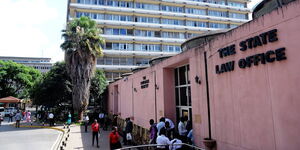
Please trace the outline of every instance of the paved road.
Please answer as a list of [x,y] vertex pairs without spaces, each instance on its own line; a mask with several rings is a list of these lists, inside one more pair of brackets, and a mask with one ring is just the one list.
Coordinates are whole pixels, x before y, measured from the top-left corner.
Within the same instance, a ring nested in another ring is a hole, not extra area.
[[51,150],[54,144],[58,139],[60,132],[56,130],[51,129],[31,128],[15,128],[5,121],[4,121],[0,127],[0,150],[42,150],[40,149],[47,150]]

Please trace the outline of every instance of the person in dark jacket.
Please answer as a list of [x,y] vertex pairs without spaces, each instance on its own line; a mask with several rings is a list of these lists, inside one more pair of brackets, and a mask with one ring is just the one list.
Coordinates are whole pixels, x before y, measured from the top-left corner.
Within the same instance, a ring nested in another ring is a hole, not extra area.
[[127,144],[131,145],[132,143],[132,136],[133,124],[131,120],[129,119],[131,118],[127,118],[127,122],[125,130],[126,134]]

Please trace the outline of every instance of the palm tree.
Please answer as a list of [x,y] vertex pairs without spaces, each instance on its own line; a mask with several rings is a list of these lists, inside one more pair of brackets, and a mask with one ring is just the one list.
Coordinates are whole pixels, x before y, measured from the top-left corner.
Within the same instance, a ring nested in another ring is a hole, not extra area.
[[83,113],[85,111],[88,105],[90,92],[91,79],[93,75],[95,69],[96,61],[96,57],[102,55],[102,51],[101,44],[104,44],[105,40],[100,36],[101,30],[97,26],[96,22],[87,17],[82,17],[71,21],[67,25],[66,30],[64,30],[62,35],[65,41],[61,44],[61,48],[65,51],[65,60],[67,68],[68,74],[69,74],[73,84],[72,95],[73,108],[78,114],[81,121]]

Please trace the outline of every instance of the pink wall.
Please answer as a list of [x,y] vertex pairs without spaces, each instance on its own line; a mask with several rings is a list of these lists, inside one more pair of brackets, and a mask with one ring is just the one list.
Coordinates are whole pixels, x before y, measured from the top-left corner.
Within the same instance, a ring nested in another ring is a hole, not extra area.
[[[196,145],[202,146],[202,139],[208,136],[208,117],[205,75],[204,51],[207,52],[209,93],[211,117],[212,138],[217,140],[217,150],[279,150],[283,149],[296,150],[300,148],[300,100],[298,93],[300,86],[300,61],[299,57],[300,37],[300,7],[299,0],[243,25],[225,34],[217,36],[215,39],[202,46],[191,49],[164,61],[154,66],[138,72],[128,77],[112,83],[109,87],[109,109],[112,113],[114,109],[114,94],[118,94],[118,113],[120,113],[122,118],[134,116],[134,123],[145,128],[149,127],[149,119],[158,119],[163,116],[173,119],[175,122],[175,112],[174,75],[174,68],[184,64],[190,64],[190,73],[194,132]],[[252,55],[260,53],[265,53],[269,50],[274,50],[281,47],[285,47],[286,60],[276,61],[272,63],[262,64],[243,69],[238,66],[239,59]],[[278,41],[244,51],[240,51],[239,42],[273,29],[277,29],[277,33]],[[234,60],[235,62],[234,71],[216,74],[215,66]],[[218,50],[232,44],[236,44],[236,54],[222,58],[219,57]],[[140,84],[144,76],[149,80],[149,88],[141,89]],[[200,77],[201,84],[197,84],[194,79],[196,76]],[[118,93],[114,92],[114,85],[118,85]],[[155,89],[155,79],[158,88]],[[136,92],[132,89],[136,87]]]

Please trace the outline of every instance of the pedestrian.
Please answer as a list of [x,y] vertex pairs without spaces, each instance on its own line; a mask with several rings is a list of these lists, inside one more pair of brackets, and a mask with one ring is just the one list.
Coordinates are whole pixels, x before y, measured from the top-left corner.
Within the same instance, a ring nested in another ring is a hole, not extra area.
[[122,132],[123,140],[123,144],[126,145],[127,145],[126,131],[127,124],[128,120],[128,118],[126,118],[124,122]]
[[86,113],[83,119],[84,119],[85,128],[85,132],[87,132],[88,122],[89,124],[89,118],[87,114]]
[[153,119],[150,119],[149,124],[150,122],[150,130],[149,128],[150,135],[150,139],[149,144],[156,144],[157,133],[157,129],[156,124],[155,124]]
[[10,111],[9,115],[9,119],[8,122],[13,122],[13,119],[14,115],[13,111]]
[[186,142],[186,138],[187,132],[186,127],[184,123],[185,119],[186,118],[182,117],[181,116],[180,121],[178,125],[178,130],[180,138],[182,141],[183,142],[185,143]]
[[165,136],[166,131],[164,127],[162,128],[161,129],[159,135],[156,140],[157,146],[157,150],[169,150],[169,144],[171,144],[169,139]]
[[113,127],[112,130],[113,131],[109,134],[109,138],[110,148],[112,150],[120,148],[122,148],[121,144],[119,140],[120,137],[118,133],[117,127]]
[[68,112],[68,115],[67,124],[70,125],[72,120],[72,118],[71,120],[72,116],[70,112]]
[[166,135],[165,133],[166,137],[169,137],[167,138],[172,139],[173,135],[173,134],[172,130],[168,121],[166,121],[165,123]]
[[131,120],[129,119],[131,118],[127,118],[126,129],[125,133],[126,131],[126,136],[127,144],[132,145],[132,138],[133,124]]
[[108,127],[110,121],[107,114],[105,112],[104,114],[104,119],[103,130],[106,131]]
[[32,112],[28,111],[26,113],[26,121],[27,123],[31,122],[31,113]]
[[18,109],[16,116],[15,114],[16,126],[16,128],[20,128],[20,122],[22,118],[22,116],[20,112],[19,111]]
[[1,124],[3,120],[3,116],[0,112],[0,127],[1,125]]
[[94,140],[96,139],[97,144],[97,148],[99,148],[98,139],[98,135],[99,137],[98,133],[100,132],[99,128],[100,130],[100,125],[98,124],[97,119],[95,119],[93,124],[91,125],[92,129],[92,138],[93,136],[92,141],[92,146],[94,146]]
[[191,129],[187,135],[188,143],[189,144],[194,145],[193,131],[193,129]]
[[100,125],[103,125],[104,119],[104,114],[101,110],[101,114],[100,112],[99,114],[98,118],[99,116],[99,121]]
[[182,146],[182,142],[179,138],[179,137],[178,133],[173,132],[175,133],[173,135],[174,139],[170,141],[171,145],[169,146],[169,150],[178,150],[183,149]]
[[49,126],[54,126],[54,115],[51,111],[48,115],[49,122]]
[[157,133],[159,136],[160,129],[164,127],[165,127],[165,118],[163,117],[161,117],[159,121],[161,121],[156,125],[158,126],[156,126],[158,131]]

